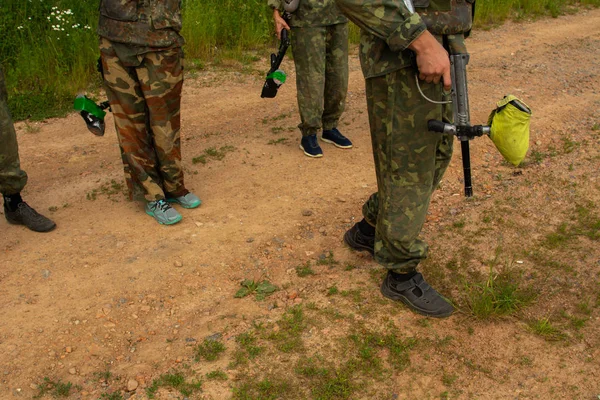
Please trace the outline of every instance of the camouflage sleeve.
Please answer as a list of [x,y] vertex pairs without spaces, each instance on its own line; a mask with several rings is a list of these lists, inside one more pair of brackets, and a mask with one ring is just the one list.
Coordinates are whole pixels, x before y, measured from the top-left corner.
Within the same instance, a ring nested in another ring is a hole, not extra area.
[[420,35],[427,29],[425,24],[417,13],[411,13],[402,0],[335,0],[341,12],[362,29],[367,32],[386,41],[392,51],[403,51]]
[[281,0],[268,0],[268,4],[271,8],[279,10],[280,12],[283,11],[283,7],[282,2]]

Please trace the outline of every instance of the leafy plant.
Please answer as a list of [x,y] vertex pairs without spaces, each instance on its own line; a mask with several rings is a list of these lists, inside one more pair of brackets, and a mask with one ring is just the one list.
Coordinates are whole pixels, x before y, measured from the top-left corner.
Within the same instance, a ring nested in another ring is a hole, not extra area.
[[263,300],[278,290],[280,289],[265,279],[261,282],[256,282],[249,279],[245,279],[241,284],[242,287],[238,290],[234,296],[236,298],[242,298],[255,293],[256,300]]

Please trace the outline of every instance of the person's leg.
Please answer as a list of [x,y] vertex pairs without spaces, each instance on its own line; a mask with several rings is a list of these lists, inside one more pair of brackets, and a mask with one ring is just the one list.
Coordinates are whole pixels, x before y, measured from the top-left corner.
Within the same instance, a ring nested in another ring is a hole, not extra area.
[[316,140],[316,134],[321,128],[321,123],[323,114],[325,78],[326,48],[326,27],[318,27],[316,28],[292,28],[291,42],[296,74],[297,98],[301,122],[298,126],[302,134],[301,148],[306,155],[313,157],[322,157],[322,151]]
[[20,168],[20,164],[16,134],[11,116],[7,104],[7,94],[4,75],[2,69],[0,69],[0,191],[2,194],[11,195],[20,193],[25,186],[27,181],[27,173]]
[[[451,152],[451,137],[429,132],[426,125],[429,119],[442,119],[444,108],[423,100],[416,87],[413,68],[408,68],[391,73],[383,77],[368,79],[366,89],[378,187],[378,193],[367,202],[365,219],[375,217],[374,206],[377,205],[376,222],[376,236],[374,246],[375,259],[390,270],[382,285],[382,293],[387,297],[404,302],[412,309],[422,314],[442,318],[451,314],[454,308],[425,282],[415,268],[427,255],[428,246],[419,236],[424,223],[431,196],[450,160]],[[421,83],[422,91],[430,98],[440,98],[442,94],[441,85]]]
[[21,196],[21,191],[25,187],[27,180],[27,174],[20,167],[20,163],[17,140],[13,122],[7,104],[7,94],[4,75],[2,69],[0,69],[0,193],[2,193],[4,201],[4,211],[5,217],[9,223],[23,225],[34,231],[41,232],[47,232],[55,228],[56,224],[46,217],[38,213],[24,201]]
[[322,118],[323,130],[330,130],[338,126],[338,122],[345,108],[348,85],[348,23],[327,26],[326,47],[326,64],[325,77],[324,100],[324,107]]
[[162,187],[162,180],[158,168],[158,163],[154,148],[154,141],[146,123],[147,113],[146,102],[139,83],[135,67],[127,67],[123,65],[109,41],[102,39],[100,46],[102,63],[104,74],[104,84],[114,118],[117,135],[120,145],[126,180],[130,193],[130,198],[138,200],[156,201],[165,197]]
[[154,144],[154,151],[156,155],[158,170],[161,176],[164,189],[166,194],[172,196],[181,196],[187,193],[184,183],[184,176],[181,165],[180,120],[180,109],[183,80],[182,48],[173,48],[166,50],[149,53],[145,55],[142,65],[137,70],[141,90],[146,101],[150,126]]

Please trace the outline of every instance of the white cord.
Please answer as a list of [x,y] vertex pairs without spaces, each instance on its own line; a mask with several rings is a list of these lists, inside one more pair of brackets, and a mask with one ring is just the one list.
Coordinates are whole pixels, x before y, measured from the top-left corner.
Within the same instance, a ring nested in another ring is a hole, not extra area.
[[428,101],[434,104],[451,104],[452,102],[451,100],[447,101],[436,101],[429,98],[425,95],[421,89],[419,84],[419,80],[417,74],[415,74],[415,79],[417,87],[422,97],[424,98]]

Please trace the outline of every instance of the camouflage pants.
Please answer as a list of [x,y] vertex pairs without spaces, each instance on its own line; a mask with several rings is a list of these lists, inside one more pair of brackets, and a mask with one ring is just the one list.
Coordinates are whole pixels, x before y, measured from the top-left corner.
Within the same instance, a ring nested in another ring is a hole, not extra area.
[[291,42],[296,72],[297,98],[301,120],[299,127],[303,136],[315,134],[322,128],[328,130],[335,128],[341,115],[344,110],[348,84],[348,23],[343,23],[324,27],[292,28]]
[[[126,58],[125,63],[109,40],[101,39],[100,45],[105,87],[113,114],[124,166],[126,179],[131,199],[152,201],[171,196],[176,197],[186,194],[181,163],[180,136],[180,104],[183,79],[182,50],[178,47],[143,54]],[[132,66],[132,60],[138,62]]]
[[19,193],[24,187],[27,181],[27,174],[20,168],[20,164],[16,134],[11,116],[7,104],[7,93],[3,71],[0,68],[0,193],[10,195]]
[[[439,183],[451,159],[453,136],[429,132],[427,126],[428,119],[451,120],[451,107],[432,104],[422,98],[415,84],[415,68],[405,68],[382,76],[366,79],[367,102],[378,189],[363,206],[363,214],[368,223],[376,227],[375,258],[377,262],[390,269],[400,273],[412,272],[427,255],[428,246],[419,236],[426,217],[432,193]],[[441,85],[428,84],[420,80],[421,88],[426,96],[432,99],[445,98]]]

